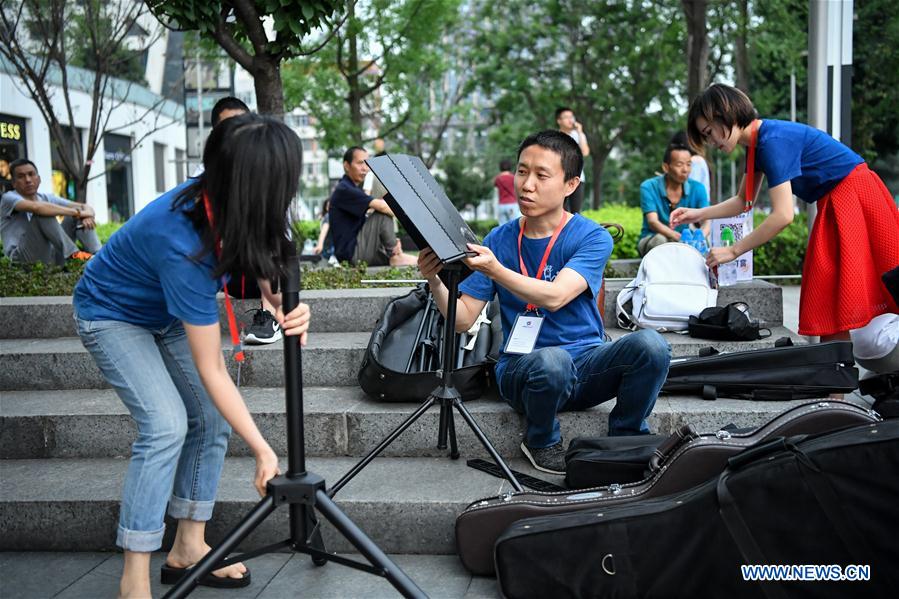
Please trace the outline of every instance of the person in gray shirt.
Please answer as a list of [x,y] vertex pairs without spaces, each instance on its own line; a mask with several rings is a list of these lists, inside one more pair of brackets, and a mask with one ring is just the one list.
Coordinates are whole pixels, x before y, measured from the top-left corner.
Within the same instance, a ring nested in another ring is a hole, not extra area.
[[[66,200],[52,194],[38,193],[41,179],[34,163],[26,159],[19,159],[10,164],[14,191],[5,192],[0,199],[0,237],[5,255],[15,262],[26,263],[44,262],[48,264],[63,265],[66,259],[86,260],[100,250],[101,245],[96,232],[95,212],[90,206]],[[85,251],[81,251],[75,243],[76,239],[81,242]],[[56,216],[64,216],[61,225]]]

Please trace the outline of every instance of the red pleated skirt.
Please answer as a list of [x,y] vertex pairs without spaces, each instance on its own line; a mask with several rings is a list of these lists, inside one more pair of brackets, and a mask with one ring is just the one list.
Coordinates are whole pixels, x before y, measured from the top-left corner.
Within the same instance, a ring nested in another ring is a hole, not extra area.
[[817,214],[810,237],[804,265],[800,300],[799,333],[803,335],[832,335],[864,326],[875,316],[890,312],[899,312],[899,308],[883,284],[881,275],[899,265],[899,210],[881,179],[863,163],[859,165],[828,194],[817,202]]

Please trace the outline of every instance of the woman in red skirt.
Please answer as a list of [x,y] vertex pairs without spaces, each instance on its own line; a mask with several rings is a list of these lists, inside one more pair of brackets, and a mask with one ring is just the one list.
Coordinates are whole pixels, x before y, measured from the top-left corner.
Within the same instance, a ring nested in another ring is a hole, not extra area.
[[865,326],[876,316],[899,309],[881,281],[881,275],[899,265],[899,212],[892,197],[880,179],[855,152],[820,130],[798,123],[758,118],[750,99],[738,89],[715,83],[692,102],[688,116],[688,134],[691,145],[698,150],[706,143],[730,154],[738,144],[747,146],[747,170],[737,195],[719,204],[700,209],[678,208],[670,216],[672,226],[717,218],[734,216],[751,209],[764,175],[768,180],[771,213],[754,231],[730,247],[713,248],[706,259],[709,267],[728,262],[770,240],[791,223],[794,215],[792,195],[806,202],[817,202],[817,214],[810,237],[804,264],[800,307],[799,334],[821,336],[822,340],[848,339],[848,331]]

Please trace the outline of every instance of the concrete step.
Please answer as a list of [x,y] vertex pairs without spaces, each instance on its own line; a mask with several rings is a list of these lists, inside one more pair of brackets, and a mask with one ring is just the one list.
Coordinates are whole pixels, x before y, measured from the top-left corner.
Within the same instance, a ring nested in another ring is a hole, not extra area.
[[[412,287],[307,291],[302,293],[302,300],[310,305],[313,315],[311,330],[315,332],[344,332],[371,331],[387,303],[393,298],[408,293]],[[28,298],[0,298],[0,321],[5,325],[1,335],[8,339],[51,338],[72,336],[75,332],[72,316],[72,297],[32,297]],[[723,288],[719,292],[718,305],[725,305],[734,301],[744,301],[749,304],[753,317],[775,326],[782,324],[783,301],[781,287],[764,281],[757,280]],[[627,281],[609,280],[606,284],[606,296],[604,318],[607,323],[615,323],[615,298]],[[234,301],[234,307],[238,315],[248,321],[251,316],[244,313],[258,307],[258,301]],[[220,295],[220,320],[223,332],[227,332],[227,319],[224,312],[224,302]]]
[[[747,302],[752,319],[759,319],[766,326],[781,326],[783,322],[783,297],[782,288],[766,281],[760,280],[755,280],[731,286],[719,288],[717,305],[724,306],[737,301]],[[605,309],[603,315],[604,321],[609,328],[617,326],[615,312],[617,295],[629,281],[617,280],[607,280],[606,285]]]
[[[309,304],[314,316],[311,327],[312,332],[339,332],[370,331],[390,299],[409,292],[411,287],[320,290],[303,291],[301,295],[303,301]],[[0,321],[5,325],[0,334],[3,338],[12,339],[69,337],[75,334],[71,295],[46,297],[0,298]],[[245,311],[259,308],[258,300],[234,300],[233,305],[237,315],[249,321],[251,315],[244,315]],[[223,331],[227,332],[227,320],[225,312],[223,295],[219,294],[220,315]]]
[[634,258],[632,259],[616,259],[610,260],[610,265],[614,272],[614,275],[608,275],[611,276],[625,278],[631,278],[635,277],[642,259],[638,258]]
[[[258,557],[246,563],[251,570],[251,583],[247,588],[223,590],[199,586],[190,593],[191,599],[282,599],[300,595],[320,599],[396,599],[399,595],[386,579],[336,564],[315,567],[308,556],[297,553],[278,552]],[[0,565],[5,573],[0,589],[15,589],[15,599],[44,599],[48,597],[63,599],[89,599],[117,597],[124,556],[119,552],[0,552]],[[496,580],[491,577],[475,577],[468,573],[456,555],[394,555],[389,556],[429,597],[437,599],[494,599],[500,597]],[[173,587],[160,584],[158,573],[166,557],[165,552],[152,553],[150,565],[152,597],[161,597]],[[343,553],[344,557],[367,563],[362,556]]]
[[[21,460],[0,460],[0,527],[4,532],[0,537],[0,550],[113,551],[122,483],[127,465],[126,459]],[[385,458],[374,461],[336,495],[337,504],[387,552],[416,554],[450,554],[454,552],[453,527],[455,518],[471,501],[507,490],[509,485],[502,480],[467,467],[464,461],[445,458]],[[251,458],[227,458],[220,481],[214,518],[207,527],[207,541],[214,544],[244,516],[259,499],[252,485],[255,461]],[[244,548],[271,543],[289,536],[287,510],[281,508],[244,542]],[[312,458],[307,461],[307,468],[333,483],[355,463],[352,458]],[[323,528],[325,542],[329,551],[348,552],[352,547],[326,523]],[[517,460],[512,467],[523,471],[525,464]]]
[[[129,457],[136,430],[126,409],[112,390],[5,391],[0,409],[0,459]],[[334,388],[312,387],[304,392],[306,449],[309,456],[363,456],[380,442],[420,405],[407,403],[379,403],[369,399],[359,388],[343,387]],[[648,422],[655,432],[671,433],[686,421],[703,430],[712,430],[732,422],[741,426],[759,425],[796,402],[753,402],[723,399],[713,402],[682,396],[661,396]],[[525,428],[524,418],[515,412],[491,390],[486,397],[465,403],[481,429],[504,457],[516,457]],[[261,431],[277,453],[287,454],[283,390],[272,388],[243,388],[243,395]],[[443,456],[448,452],[436,448],[440,408],[434,406],[388,447],[382,455],[406,457]],[[614,400],[586,411],[563,413],[560,418],[564,437],[603,435],[607,432],[608,414],[614,406]],[[468,457],[489,455],[458,414],[455,419],[460,449]],[[249,457],[250,451],[239,437],[233,435],[228,455]]]
[[[91,389],[107,387],[92,359],[77,337],[49,339],[0,339],[0,391],[19,390]],[[308,344],[302,353],[303,365],[303,378],[305,386],[355,386],[359,367],[370,337],[368,332],[352,333],[320,333],[310,335]],[[278,342],[265,346],[251,346],[247,348],[246,359],[241,368],[241,382],[242,386],[279,387],[283,385],[283,358],[282,343]],[[790,336],[798,344],[806,341],[783,327],[773,327],[772,338],[748,342],[714,342],[671,333],[665,334],[675,356],[696,355],[700,347],[713,345],[722,351],[734,351],[772,346],[773,340],[781,336]],[[236,378],[237,364],[231,357],[229,348],[225,351],[231,375]],[[630,332],[611,327],[607,332],[614,341]],[[230,348],[230,343],[223,338],[223,347]]]

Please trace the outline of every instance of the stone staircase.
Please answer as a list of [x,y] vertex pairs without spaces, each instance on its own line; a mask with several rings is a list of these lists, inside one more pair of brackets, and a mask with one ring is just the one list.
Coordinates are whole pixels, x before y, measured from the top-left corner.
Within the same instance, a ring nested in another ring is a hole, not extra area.
[[[113,549],[120,488],[135,431],[127,411],[104,381],[73,331],[71,297],[0,299],[0,443],[0,550],[101,551]],[[453,525],[455,517],[470,502],[508,489],[508,483],[466,467],[465,458],[487,456],[461,419],[455,419],[463,459],[452,461],[436,448],[438,410],[433,408],[336,496],[339,506],[388,553],[442,555],[454,553]],[[303,361],[308,467],[333,483],[405,418],[417,404],[378,403],[365,396],[356,383],[356,373],[376,319],[390,298],[408,292],[408,288],[303,292],[301,299],[312,306],[313,322]],[[281,343],[268,347],[250,347],[241,374],[241,390],[264,435],[281,456],[286,450]],[[788,406],[788,402],[703,401],[695,398],[662,396],[649,422],[654,431],[669,432],[687,421],[706,431],[732,422],[740,426],[757,425]],[[242,441],[233,437],[208,538],[214,542],[258,501],[251,483],[254,465]],[[504,404],[491,388],[485,397],[467,404],[489,438],[515,469],[533,473],[519,458],[517,447],[523,432],[523,419]],[[757,282],[721,291],[719,304],[741,299],[772,328],[773,338],[790,335],[798,344],[804,340],[782,327],[781,288]],[[585,412],[562,414],[564,436],[604,434],[611,402]],[[286,510],[281,510],[247,540],[246,546],[256,546],[286,537]],[[667,334],[675,356],[691,355],[711,342]],[[323,535],[329,551],[350,552],[350,546],[326,524]],[[770,346],[772,340],[715,344],[725,351]],[[609,281],[605,314],[613,314],[615,293],[624,282]],[[610,327],[613,340],[627,333]]]

